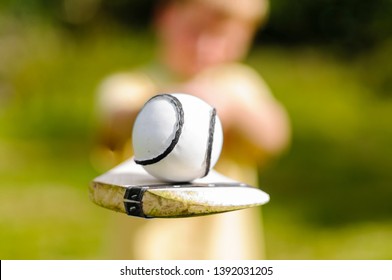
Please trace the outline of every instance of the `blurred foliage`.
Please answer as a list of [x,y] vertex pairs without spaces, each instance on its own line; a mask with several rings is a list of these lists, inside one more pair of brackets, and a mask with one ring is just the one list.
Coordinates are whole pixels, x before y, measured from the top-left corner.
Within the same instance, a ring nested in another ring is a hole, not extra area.
[[388,0],[377,0],[373,1],[355,0],[300,0],[296,1],[278,0],[271,0],[271,14],[268,26],[262,36],[265,36],[267,41],[277,42],[287,44],[304,44],[313,43],[331,46],[340,50],[344,50],[346,54],[351,54],[362,51],[365,51],[383,41],[392,35],[392,1]]
[[[293,45],[316,44],[330,47],[344,52],[345,55],[350,55],[365,51],[376,46],[392,36],[392,0],[377,0],[371,1],[359,0],[300,0],[296,1],[280,0],[270,0],[271,10],[268,23],[257,37],[256,43],[276,43]],[[24,16],[33,14],[44,17],[55,23],[70,27],[76,32],[100,23],[104,24],[109,22],[128,27],[144,29],[149,24],[154,5],[158,0],[63,0],[3,0],[0,6],[20,16]]]
[[374,50],[362,55],[360,59],[358,59],[356,67],[359,69],[361,78],[365,86],[372,90],[372,93],[377,95],[381,98],[388,99],[392,98],[392,59],[390,59],[390,56],[392,48],[392,38],[388,38],[384,43]]
[[[326,6],[338,3],[348,10],[348,1],[293,1],[272,0],[271,24],[264,29],[261,39],[270,42],[267,46],[254,48],[247,61],[261,73],[279,100],[286,106],[291,118],[293,130],[292,148],[279,160],[273,163],[260,173],[260,186],[271,194],[271,202],[263,207],[268,258],[276,259],[392,259],[392,211],[392,174],[392,128],[390,124],[392,117],[392,42],[384,26],[389,26],[390,18],[375,16],[377,10],[382,15],[390,9],[390,2],[378,0],[366,4],[368,15],[362,15],[361,23],[351,22],[357,31],[347,45],[344,37],[349,28],[342,23],[350,20],[332,20],[333,25],[322,31],[316,23],[322,3]],[[109,250],[106,246],[107,230],[114,215],[119,215],[93,205],[88,199],[87,185],[99,172],[93,168],[89,158],[94,132],[94,92],[104,77],[116,71],[131,69],[149,60],[154,54],[152,33],[148,30],[134,27],[146,22],[145,13],[140,13],[140,23],[131,22],[127,15],[134,5],[142,5],[146,12],[150,11],[143,1],[67,0],[62,1],[2,0],[0,5],[0,240],[0,258],[30,259],[107,258]],[[343,59],[324,44],[334,43],[350,50],[352,42],[365,42],[352,59]],[[357,12],[363,1],[357,1],[353,6],[352,13]],[[384,4],[384,9],[379,8],[375,3]],[[312,43],[323,44],[318,48]]]
[[[261,72],[281,101],[287,105],[294,127],[292,149],[277,169],[273,168],[265,176],[264,180],[271,181],[272,189],[266,188],[280,199],[282,204],[297,204],[304,212],[300,214],[319,223],[336,225],[363,220],[391,219],[392,209],[390,202],[392,192],[391,186],[392,178],[389,168],[392,164],[392,148],[388,143],[392,137],[392,129],[389,125],[392,114],[390,100],[386,101],[373,93],[369,87],[364,86],[361,80],[361,72],[352,65],[343,64],[332,57],[325,54],[321,55],[315,50],[302,50],[292,51],[289,55],[276,49],[268,52],[263,51],[255,52],[249,59],[249,63]],[[283,57],[281,61],[276,60],[277,56]],[[302,189],[298,193],[298,185]],[[291,182],[292,188],[286,182]],[[378,202],[374,205],[371,201]]]

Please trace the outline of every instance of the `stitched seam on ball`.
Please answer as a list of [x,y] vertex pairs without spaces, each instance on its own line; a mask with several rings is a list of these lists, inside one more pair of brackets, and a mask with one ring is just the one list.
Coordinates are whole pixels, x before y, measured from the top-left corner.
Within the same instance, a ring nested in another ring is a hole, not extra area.
[[163,98],[168,99],[168,101],[174,105],[177,114],[178,120],[176,124],[177,129],[176,130],[175,135],[167,149],[164,152],[157,156],[153,158],[144,160],[139,160],[135,159],[134,162],[140,165],[148,165],[156,163],[160,161],[170,154],[170,153],[175,147],[179,140],[182,130],[184,123],[184,113],[182,105],[180,101],[175,97],[171,95],[167,94],[162,94],[154,97],[149,100],[148,102],[155,98]]
[[209,129],[209,133],[207,145],[205,161],[205,171],[203,177],[207,176],[210,170],[211,164],[211,158],[213,142],[215,126],[216,116],[216,110],[214,107],[213,110],[211,112]]

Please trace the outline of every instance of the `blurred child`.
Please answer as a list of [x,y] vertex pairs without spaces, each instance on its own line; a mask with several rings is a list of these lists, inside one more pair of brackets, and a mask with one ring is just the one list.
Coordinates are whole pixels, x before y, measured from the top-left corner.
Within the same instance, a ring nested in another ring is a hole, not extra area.
[[[157,93],[185,92],[200,97],[215,107],[224,127],[224,144],[222,154],[216,169],[227,176],[252,185],[257,185],[257,167],[284,151],[289,142],[289,128],[287,116],[283,107],[274,99],[265,83],[254,70],[238,62],[246,55],[256,30],[265,21],[268,11],[268,0],[169,0],[160,2],[155,13],[154,24],[159,42],[157,58],[156,62],[144,68],[128,73],[119,73],[111,76],[102,83],[98,97],[98,108],[101,128],[99,144],[94,154],[94,163],[106,169],[132,156],[131,132],[134,119],[144,103]],[[264,258],[264,249],[260,208],[252,208],[244,210],[209,216],[184,219],[154,220],[145,220],[118,214],[113,221],[108,245],[112,250],[114,258],[151,259],[257,259]]]

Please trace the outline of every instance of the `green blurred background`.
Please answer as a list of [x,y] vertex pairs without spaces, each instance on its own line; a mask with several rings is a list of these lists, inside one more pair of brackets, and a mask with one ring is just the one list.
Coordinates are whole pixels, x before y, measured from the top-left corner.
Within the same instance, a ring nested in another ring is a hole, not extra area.
[[[272,0],[269,24],[259,32],[253,49],[246,61],[261,73],[277,97],[287,107],[293,127],[293,142],[289,152],[260,172],[260,184],[271,196],[271,201],[263,209],[268,259],[392,259],[392,16],[392,0],[363,1],[355,0]],[[153,1],[98,0],[2,0],[0,7],[0,259],[106,259],[109,250],[104,242],[112,216],[117,214],[94,205],[88,200],[87,185],[99,172],[91,164],[90,153],[94,137],[94,96],[97,86],[104,77],[114,72],[130,69],[146,62],[154,55],[154,37],[147,23]]]

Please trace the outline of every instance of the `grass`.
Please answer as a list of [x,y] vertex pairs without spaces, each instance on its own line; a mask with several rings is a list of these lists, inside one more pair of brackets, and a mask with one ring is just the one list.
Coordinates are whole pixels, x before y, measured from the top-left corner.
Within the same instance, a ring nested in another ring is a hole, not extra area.
[[[100,172],[93,168],[89,160],[94,128],[94,93],[99,82],[110,73],[135,67],[144,62],[152,55],[151,38],[132,31],[125,31],[109,26],[76,37],[64,29],[55,28],[41,22],[21,23],[14,18],[1,15],[3,40],[0,50],[0,57],[6,58],[0,68],[0,237],[0,259],[104,259],[108,257],[105,239],[113,213],[95,206],[88,200],[87,185]],[[271,194],[271,202],[263,207],[267,256],[272,259],[392,259],[391,181],[392,133],[390,126],[392,103],[387,94],[381,92],[387,83],[380,81],[381,76],[364,78],[365,66],[369,69],[380,62],[382,53],[387,63],[390,58],[384,46],[379,53],[350,61],[338,58],[322,50],[309,48],[291,49],[280,47],[264,47],[254,49],[247,61],[261,73],[277,97],[287,108],[293,125],[293,140],[291,150],[261,172],[260,182],[263,189]]]

